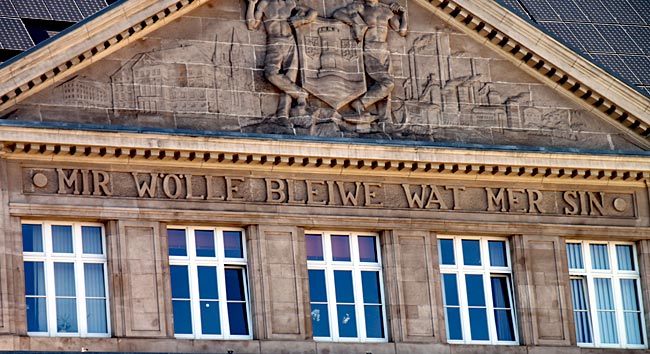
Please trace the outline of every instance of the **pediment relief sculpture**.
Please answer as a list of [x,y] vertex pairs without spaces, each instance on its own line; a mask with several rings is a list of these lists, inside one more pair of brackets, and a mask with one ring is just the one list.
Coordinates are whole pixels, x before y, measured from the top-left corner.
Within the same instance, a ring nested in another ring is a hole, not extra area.
[[[212,1],[213,9],[203,6],[180,21],[172,22],[143,40],[120,50],[82,70],[78,74],[0,114],[5,119],[31,120],[198,130],[339,137],[557,147],[586,147],[596,149],[638,149],[622,132],[528,75],[481,44],[456,31],[412,1],[384,2],[377,0],[242,0],[230,2]],[[226,14],[220,6],[231,6]]]

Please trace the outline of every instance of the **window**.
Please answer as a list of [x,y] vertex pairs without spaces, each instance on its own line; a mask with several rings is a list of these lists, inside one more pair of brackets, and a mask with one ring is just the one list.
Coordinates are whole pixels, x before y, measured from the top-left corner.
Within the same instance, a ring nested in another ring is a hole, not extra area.
[[108,314],[107,278],[106,274],[107,262],[104,230],[102,224],[94,224],[35,222],[25,222],[22,228],[26,310],[27,320],[27,330],[29,335],[58,336],[110,337],[110,320]]
[[310,232],[305,235],[306,242],[311,311],[314,339],[319,340],[342,341],[387,342],[381,263],[378,240],[378,235],[346,233],[342,232],[320,233]]
[[168,227],[168,243],[175,336],[181,338],[230,339],[252,339],[247,285],[245,241],[243,231],[239,229],[213,228]]
[[499,344],[518,344],[511,278],[512,280],[508,243],[506,239],[470,237],[440,237],[438,243],[443,291],[443,299],[447,331],[448,343]]
[[567,251],[577,343],[582,346],[629,348],[647,348],[640,286],[640,282],[635,245],[631,243],[577,241],[567,241]]

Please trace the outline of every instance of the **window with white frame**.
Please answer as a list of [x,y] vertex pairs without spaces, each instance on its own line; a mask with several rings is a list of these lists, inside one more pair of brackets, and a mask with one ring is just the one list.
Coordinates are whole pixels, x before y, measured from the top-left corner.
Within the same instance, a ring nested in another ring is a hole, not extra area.
[[635,245],[631,243],[586,241],[567,241],[567,251],[577,343],[581,346],[628,348],[647,348],[643,308],[641,296],[640,281]]
[[306,232],[305,237],[306,244],[313,334],[315,340],[371,342],[387,342],[381,261],[378,236],[374,234],[367,234],[343,232]]
[[508,241],[502,238],[471,237],[439,237],[438,243],[443,292],[443,297],[448,343],[498,344],[518,344],[518,339],[512,284],[512,275]]
[[107,263],[104,227],[100,224],[52,222],[23,222],[22,230],[27,330],[29,335],[57,336],[110,337],[109,300],[107,294],[108,284],[106,275]]
[[175,336],[179,338],[227,339],[252,339],[246,267],[247,261],[244,232],[240,229],[193,227],[168,227],[168,245],[172,294],[172,300]]

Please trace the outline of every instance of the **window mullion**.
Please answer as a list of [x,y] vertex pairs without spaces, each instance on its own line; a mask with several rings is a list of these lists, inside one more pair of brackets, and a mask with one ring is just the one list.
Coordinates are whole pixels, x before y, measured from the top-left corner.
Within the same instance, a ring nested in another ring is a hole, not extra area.
[[595,287],[594,278],[590,271],[591,271],[591,268],[587,268],[587,284],[588,292],[587,290],[589,300],[591,317],[592,317],[593,338],[593,342],[595,346],[601,346],[600,323],[598,314],[596,298],[596,291]]
[[484,287],[485,291],[485,299],[487,315],[489,338],[490,344],[496,344],[498,341],[498,337],[496,327],[496,323],[494,315],[494,310],[492,294],[491,285],[491,275],[487,266],[483,274]]
[[326,282],[328,302],[329,306],[331,330],[331,336],[332,340],[339,340],[338,314],[337,303],[333,270],[331,262],[331,256],[326,265]]
[[622,300],[620,284],[620,279],[616,274],[611,278],[614,302],[614,306],[616,322],[616,326],[618,333],[619,344],[624,348],[628,347],[627,346],[627,330],[625,326],[624,312]]
[[217,283],[219,294],[218,298],[220,311],[220,316],[219,320],[221,323],[221,333],[224,338],[230,336],[229,315],[228,310],[227,289],[225,279],[225,269],[223,264],[218,264],[217,267],[218,280]]
[[460,268],[460,264],[459,263],[458,275],[457,279],[460,308],[461,322],[462,326],[463,340],[464,343],[468,343],[472,341],[471,336],[471,332],[468,303],[466,283],[465,280],[465,274],[464,270]]
[[362,341],[366,339],[365,314],[364,308],[365,306],[363,295],[362,283],[360,270],[356,267],[354,267],[358,269],[353,269],[353,285],[355,306],[357,313],[356,317],[357,321],[356,322],[358,339]]
[[85,297],[85,273],[84,267],[82,262],[78,261],[75,262],[76,280],[75,282],[77,287],[75,292],[77,305],[77,311],[78,333],[83,336],[87,335],[87,319],[86,310],[87,312]]

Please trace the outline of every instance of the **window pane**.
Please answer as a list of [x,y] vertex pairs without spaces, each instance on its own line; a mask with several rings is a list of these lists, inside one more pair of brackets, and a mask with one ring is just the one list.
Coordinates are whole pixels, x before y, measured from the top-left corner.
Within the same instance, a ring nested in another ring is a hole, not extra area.
[[53,252],[58,253],[73,253],[73,252],[72,226],[66,226],[52,225],[52,242]]
[[187,266],[170,265],[170,271],[172,298],[176,298],[189,299],[190,297],[189,285],[188,268]]
[[339,336],[341,337],[352,338],[357,337],[356,317],[355,306],[353,305],[337,305],[338,318]]
[[592,244],[590,245],[592,264],[592,268],[595,269],[607,270],[610,269],[608,256],[608,252],[607,245],[603,244]]
[[329,337],[330,335],[329,323],[328,304],[311,304],[311,311],[313,334],[314,337]]
[[489,254],[490,258],[490,265],[496,267],[507,267],[506,245],[505,241],[488,241]]
[[76,296],[75,285],[75,276],[74,263],[66,263],[54,262],[55,288],[55,292],[56,296]]
[[178,300],[173,300],[172,303],[173,307],[174,333],[179,334],[192,334],[192,321],[191,314],[190,301]]
[[225,258],[244,258],[242,243],[242,233],[239,231],[223,231],[224,243]]
[[499,341],[515,341],[514,332],[514,328],[512,318],[511,310],[495,310],[494,312],[496,329],[497,333],[497,337]]
[[469,312],[471,332],[471,340],[489,340],[489,336],[487,324],[487,318],[486,309],[482,308],[469,308]]
[[614,312],[598,312],[598,317],[600,328],[601,342],[607,344],[614,344],[618,343],[618,335],[616,325],[616,320]]
[[454,247],[453,240],[449,239],[438,239],[439,247],[440,263],[444,265],[455,265],[455,260]]
[[88,333],[108,333],[107,326],[106,300],[100,299],[86,299],[87,323]]
[[462,328],[460,316],[460,308],[446,308],[445,310],[447,329],[447,335],[449,340],[463,340],[462,332]]
[[372,236],[359,236],[358,239],[359,252],[360,262],[378,262],[377,256],[376,247],[375,248],[376,242],[376,238]]
[[587,312],[574,312],[574,318],[576,329],[577,343],[592,343],[591,334],[591,326]]
[[41,225],[22,224],[23,250],[25,252],[43,252],[42,227]]
[[202,334],[221,334],[220,318],[219,309],[219,301],[200,301],[200,308],[201,324]]
[[480,244],[480,240],[462,240],[462,245],[464,265],[481,265]]
[[479,275],[467,274],[465,276],[467,297],[469,306],[486,306],[483,280],[483,276]]
[[87,297],[105,297],[104,264],[89,263],[85,263],[84,266],[84,271],[85,291]]
[[337,303],[355,303],[354,298],[352,276],[352,271],[338,271],[338,270],[334,272],[336,300]]
[[214,235],[213,231],[207,230],[195,230],[196,257],[216,257],[215,248]]
[[27,295],[39,295],[46,296],[45,287],[44,262],[24,262],[25,293]]
[[583,269],[584,267],[582,257],[582,245],[575,243],[567,243],[567,252],[569,268],[572,269]]
[[82,226],[82,249],[84,254],[103,254],[102,238],[101,233],[101,228],[97,226]]
[[310,291],[310,302],[327,302],[326,283],[325,278],[325,274],[324,270],[309,270],[308,272]]
[[246,311],[246,303],[228,303],[228,311],[230,330],[230,334],[235,335],[248,335],[248,327]]
[[614,307],[612,291],[611,280],[607,278],[594,278],[594,284],[596,295],[596,304],[598,312],[598,319],[600,328],[601,342],[609,344],[618,343],[618,335],[616,327],[616,317],[613,311]]
[[56,301],[57,329],[58,333],[78,333],[77,314],[76,299],[66,298],[57,298]]
[[571,284],[572,298],[574,313],[574,319],[576,330],[577,343],[592,343],[591,328],[591,324],[589,320],[587,301],[585,290],[585,284],[583,279],[570,279]]
[[633,247],[630,245],[616,245],[616,250],[618,262],[618,270],[626,270],[631,271],[635,270],[634,268],[633,253]]
[[444,305],[447,306],[459,306],[459,300],[457,284],[456,274],[442,274],[443,278],[443,285],[444,293],[443,291]]
[[366,336],[369,338],[384,338],[383,327],[383,322],[382,307],[379,305],[365,305],[364,308],[365,317],[366,325]]
[[371,271],[362,271],[361,274],[362,280],[363,300],[365,304],[381,304],[381,299],[379,281],[379,272]]
[[227,300],[244,301],[245,299],[245,292],[243,278],[243,273],[242,269],[225,269]]
[[585,311],[587,310],[587,302],[586,295],[584,289],[584,283],[582,279],[571,279],[572,298],[574,310],[578,310]]
[[322,236],[317,234],[309,234],[305,236],[307,256],[307,260],[313,260],[320,261],[324,260],[323,251],[322,240]]
[[168,229],[168,246],[169,256],[187,256],[187,250],[185,230],[181,229]]
[[628,344],[637,344],[639,345],[644,344],[642,336],[641,325],[641,314],[636,312],[624,312],[625,324],[626,336]]
[[608,278],[594,278],[594,285],[596,292],[596,304],[598,310],[614,310],[614,303],[612,292],[611,280]]
[[331,236],[332,257],[334,261],[351,261],[350,251],[349,236]]
[[623,310],[635,311],[639,311],[638,297],[637,293],[636,280],[632,279],[621,279],[620,282],[623,305]]
[[46,298],[35,298],[27,297],[26,300],[27,324],[27,328],[28,332],[47,332],[47,319]]
[[501,277],[491,277],[491,281],[493,304],[494,308],[510,308],[510,301],[508,291],[507,277],[499,276]]
[[218,299],[217,278],[216,267],[212,266],[198,266],[197,268],[199,288],[199,298],[203,300],[208,299]]

